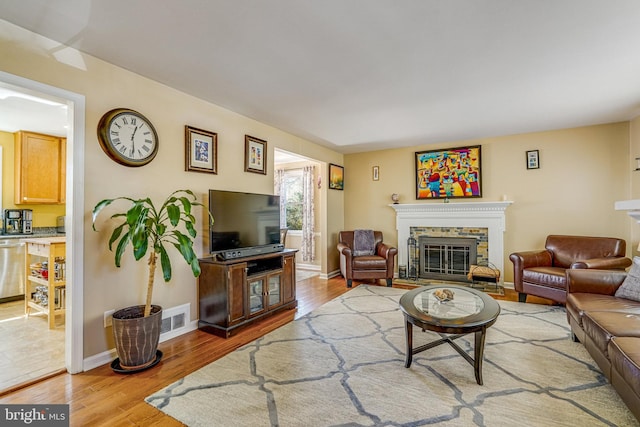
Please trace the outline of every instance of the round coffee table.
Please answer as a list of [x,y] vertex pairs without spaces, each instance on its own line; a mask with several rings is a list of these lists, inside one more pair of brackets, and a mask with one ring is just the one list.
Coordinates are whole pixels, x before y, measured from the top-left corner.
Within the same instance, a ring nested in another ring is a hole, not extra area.
[[[419,287],[404,294],[401,298],[399,303],[405,319],[405,325],[407,349],[405,367],[409,368],[412,362],[413,355],[445,343],[449,344],[464,358],[473,366],[477,383],[482,386],[482,365],[486,330],[495,323],[500,312],[500,307],[496,301],[485,293],[466,287],[458,285],[434,285]],[[413,349],[413,326],[439,333],[442,338]],[[474,333],[475,337],[474,354],[473,358],[453,341],[470,333]],[[447,292],[452,292],[453,299],[446,299]]]

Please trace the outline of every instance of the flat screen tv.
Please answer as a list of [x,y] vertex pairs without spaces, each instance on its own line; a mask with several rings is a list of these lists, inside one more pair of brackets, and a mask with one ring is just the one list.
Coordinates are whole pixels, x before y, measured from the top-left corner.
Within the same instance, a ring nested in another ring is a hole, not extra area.
[[269,247],[280,244],[280,221],[279,196],[218,190],[209,190],[209,208],[214,218],[214,222],[210,229],[210,253],[222,255],[226,252],[232,250],[242,250],[260,248],[268,251]]

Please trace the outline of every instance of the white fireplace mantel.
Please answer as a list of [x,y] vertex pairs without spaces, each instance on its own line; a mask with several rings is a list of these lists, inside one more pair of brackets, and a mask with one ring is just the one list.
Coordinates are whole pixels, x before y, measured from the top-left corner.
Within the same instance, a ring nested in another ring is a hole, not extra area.
[[499,269],[504,272],[504,253],[505,211],[514,201],[498,201],[496,202],[460,202],[440,203],[394,204],[388,205],[396,211],[396,226],[398,234],[398,265],[407,265],[408,257],[407,242],[410,236],[410,227],[480,227],[488,229],[488,260]]
[[640,224],[640,199],[635,199],[633,200],[616,201],[614,205],[614,210],[626,210],[628,215],[634,219]]

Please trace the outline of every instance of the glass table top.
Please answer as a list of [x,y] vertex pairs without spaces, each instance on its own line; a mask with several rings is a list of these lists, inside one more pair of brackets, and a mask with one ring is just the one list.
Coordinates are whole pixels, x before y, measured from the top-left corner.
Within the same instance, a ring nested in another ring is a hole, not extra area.
[[418,311],[433,318],[446,319],[456,319],[468,317],[479,313],[484,309],[485,305],[484,301],[477,293],[463,288],[442,286],[443,287],[430,287],[416,294],[413,300],[413,304]]

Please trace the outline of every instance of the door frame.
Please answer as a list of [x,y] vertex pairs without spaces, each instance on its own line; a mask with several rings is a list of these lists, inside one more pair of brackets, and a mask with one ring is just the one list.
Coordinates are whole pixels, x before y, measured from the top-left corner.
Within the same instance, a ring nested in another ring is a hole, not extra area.
[[83,321],[84,317],[83,296],[83,273],[84,233],[83,215],[84,203],[84,155],[85,125],[85,99],[83,95],[0,71],[0,82],[15,86],[37,96],[38,93],[59,98],[68,105],[69,127],[67,137],[66,163],[67,167],[66,176],[66,247],[67,281],[70,291],[67,295],[67,307],[65,317],[65,365],[68,372],[73,373],[83,372]]

